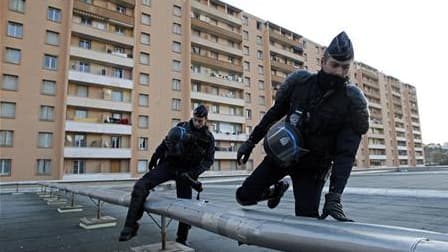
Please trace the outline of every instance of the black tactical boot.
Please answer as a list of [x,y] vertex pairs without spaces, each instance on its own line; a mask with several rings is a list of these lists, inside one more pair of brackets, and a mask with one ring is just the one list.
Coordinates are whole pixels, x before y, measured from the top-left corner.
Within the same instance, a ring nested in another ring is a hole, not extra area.
[[137,223],[136,225],[132,227],[126,226],[123,229],[120,234],[119,240],[120,242],[125,241],[127,241],[131,239],[135,236],[137,235],[137,233],[139,226]]
[[272,190],[272,196],[267,202],[268,207],[272,209],[276,207],[280,202],[281,197],[282,197],[289,187],[289,183],[285,181],[282,180],[274,184],[274,188],[270,190]]

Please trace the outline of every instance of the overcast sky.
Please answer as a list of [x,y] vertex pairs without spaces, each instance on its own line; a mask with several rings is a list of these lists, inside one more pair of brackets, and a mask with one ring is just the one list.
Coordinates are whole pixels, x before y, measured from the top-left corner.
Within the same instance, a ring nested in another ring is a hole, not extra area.
[[427,0],[423,1],[407,0],[378,0],[372,1],[338,0],[222,0],[253,15],[286,28],[320,44],[327,45],[333,37],[343,30],[347,32],[353,43],[355,51],[355,60],[365,63],[388,75],[393,76],[416,87],[423,140],[424,144],[448,142],[448,17],[445,1],[439,0]]

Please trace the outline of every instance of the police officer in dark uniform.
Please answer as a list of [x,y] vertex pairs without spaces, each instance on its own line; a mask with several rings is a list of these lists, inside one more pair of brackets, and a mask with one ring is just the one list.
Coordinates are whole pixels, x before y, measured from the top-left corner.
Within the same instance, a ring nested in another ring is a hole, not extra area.
[[[325,218],[329,215],[340,221],[352,221],[344,215],[341,203],[341,196],[351,172],[356,153],[361,140],[361,136],[369,130],[369,115],[367,101],[361,90],[355,85],[349,82],[347,75],[354,56],[352,44],[345,32],[341,32],[332,41],[324,53],[321,70],[315,75],[303,70],[297,71],[288,76],[277,92],[275,102],[254,129],[246,142],[238,149],[237,160],[239,164],[247,162],[250,154],[255,145],[264,137],[264,145],[267,155],[254,171],[237,190],[236,199],[242,205],[252,205],[263,200],[268,200],[268,207],[273,208],[277,206],[282,196],[289,186],[287,182],[280,179],[289,174],[292,180],[295,202],[295,216],[304,216]],[[325,181],[331,169],[329,192],[325,196],[325,202],[322,215],[319,217],[319,206],[321,194]]]
[[[203,105],[200,105],[193,110],[193,118],[188,121],[179,123],[176,127],[170,129],[169,133],[155,151],[149,163],[149,172],[147,173],[135,183],[132,193],[132,196],[124,227],[120,234],[119,241],[125,241],[129,240],[136,235],[139,226],[137,222],[142,216],[144,212],[144,204],[151,189],[160,184],[169,180],[176,180],[177,198],[192,199],[192,181],[195,181],[199,175],[210,168],[214,161],[214,138],[206,125],[208,112],[207,108]],[[187,244],[188,231],[190,226],[184,223],[179,222],[176,242]]]

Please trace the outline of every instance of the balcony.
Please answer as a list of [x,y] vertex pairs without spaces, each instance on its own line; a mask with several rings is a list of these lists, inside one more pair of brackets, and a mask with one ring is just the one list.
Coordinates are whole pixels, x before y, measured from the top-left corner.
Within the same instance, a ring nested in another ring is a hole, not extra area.
[[386,149],[386,146],[383,144],[369,144],[368,147],[370,149]]
[[192,36],[191,40],[192,42],[205,47],[215,49],[228,54],[232,54],[238,56],[238,57],[242,57],[242,52],[241,48],[235,48],[230,46],[226,46],[197,36]]
[[408,156],[406,155],[400,155],[397,157],[401,160],[405,159],[406,161],[408,158]]
[[397,148],[399,150],[407,150],[407,146],[402,146],[398,145]]
[[397,135],[396,140],[399,141],[405,141],[408,140],[404,137],[398,137]]
[[197,10],[200,12],[205,13],[212,16],[217,19],[235,24],[239,26],[241,26],[242,22],[242,20],[238,17],[233,16],[208,6],[208,5],[203,4],[196,1],[191,1],[191,5],[193,9]]
[[286,77],[283,77],[275,75],[271,75],[271,81],[274,82],[279,83],[283,83],[283,81],[284,81]]
[[369,101],[368,106],[373,108],[382,109],[382,108],[381,104]]
[[113,22],[118,23],[124,24],[128,26],[133,27],[134,25],[134,17],[119,13],[119,12],[111,10],[91,4],[84,3],[79,0],[75,0],[73,5],[74,11],[75,13],[79,13],[83,15],[99,17],[102,19],[106,19]]
[[248,135],[246,134],[231,134],[212,132],[215,139],[215,140],[228,141],[244,142],[245,141],[248,139]]
[[191,94],[191,99],[206,101],[231,105],[234,105],[244,107],[245,103],[244,99],[234,98],[216,95],[192,91]]
[[271,47],[269,47],[272,52],[285,56],[291,59],[296,60],[302,63],[303,65],[304,61],[304,57],[301,55],[295,54],[289,51],[285,50],[281,48],[278,48],[272,45],[269,46]]
[[295,47],[299,45],[299,41],[296,41],[289,38],[284,35],[279,33],[279,32],[272,30],[270,30],[269,33],[269,37],[274,40],[286,45]]
[[271,60],[271,69],[274,69],[282,71],[288,73],[288,74],[296,71],[300,67],[295,67],[295,66],[280,62],[279,61]]
[[196,19],[193,18],[191,21],[192,26],[198,28],[200,29],[198,30],[204,30],[211,34],[212,34],[218,37],[222,37],[238,43],[242,43],[242,35],[239,33],[225,29],[215,25]]
[[131,68],[134,67],[134,62],[132,58],[127,57],[127,55],[125,54],[112,53],[100,52],[92,50],[82,48],[78,47],[71,47],[70,51],[70,55],[75,56],[80,58],[84,58],[106,63],[114,65],[123,66]]
[[370,133],[369,131],[368,135],[369,137],[374,138],[385,139],[385,136],[383,134],[375,133]]
[[406,132],[405,129],[405,128],[396,127],[395,130],[398,132]]
[[227,71],[229,71],[243,74],[243,69],[242,65],[239,65],[233,64],[229,62],[222,61],[204,56],[203,56],[196,54],[192,54],[191,57],[191,61],[197,63],[207,66],[211,66],[211,67]]
[[364,68],[362,68],[362,74],[371,78],[371,79],[378,80],[378,72]]
[[369,159],[372,160],[372,159],[375,160],[386,160],[386,155],[369,155]]
[[132,80],[117,78],[89,73],[70,70],[69,72],[68,79],[71,81],[100,85],[101,86],[105,86],[121,88],[128,89],[133,89],[133,85]]
[[132,103],[117,102],[99,99],[94,99],[82,97],[71,96],[67,96],[67,105],[71,106],[84,107],[97,108],[107,110],[121,111],[132,112]]
[[237,81],[233,80],[233,77],[224,77],[226,76],[220,77],[213,73],[209,74],[210,73],[202,73],[192,72],[191,75],[191,79],[209,83],[220,84],[218,85],[222,86],[239,89],[244,89],[244,84],[243,86],[242,79],[240,76],[239,78],[241,81]]
[[130,125],[117,124],[95,123],[72,121],[67,120],[65,124],[65,131],[76,132],[98,133],[103,134],[108,134],[127,135],[131,135],[132,131],[132,126]]
[[131,148],[101,148],[79,147],[64,147],[64,158],[96,158],[101,159],[105,158],[110,159],[127,159],[131,158]]
[[215,159],[224,160],[235,160],[237,156],[237,152],[235,151],[215,151]]
[[216,121],[220,121],[227,122],[244,124],[246,121],[246,120],[244,116],[230,115],[223,114],[209,113],[208,116],[208,120]]
[[134,38],[132,37],[125,36],[103,30],[98,29],[91,26],[74,23],[72,23],[72,31],[75,33],[87,35],[95,38],[101,40],[106,40],[110,41],[124,45],[133,46],[134,44]]

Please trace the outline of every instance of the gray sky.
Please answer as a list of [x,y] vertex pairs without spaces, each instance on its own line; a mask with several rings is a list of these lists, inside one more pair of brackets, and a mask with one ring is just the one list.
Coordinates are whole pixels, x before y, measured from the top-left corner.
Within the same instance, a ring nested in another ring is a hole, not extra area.
[[340,31],[345,30],[353,42],[355,50],[355,60],[360,61],[416,87],[418,100],[423,142],[427,144],[448,142],[448,70],[448,17],[445,1],[439,0],[427,0],[423,1],[407,0],[377,0],[373,1],[339,0],[222,0],[262,19],[271,21],[276,24],[302,35],[322,45],[327,45]]

